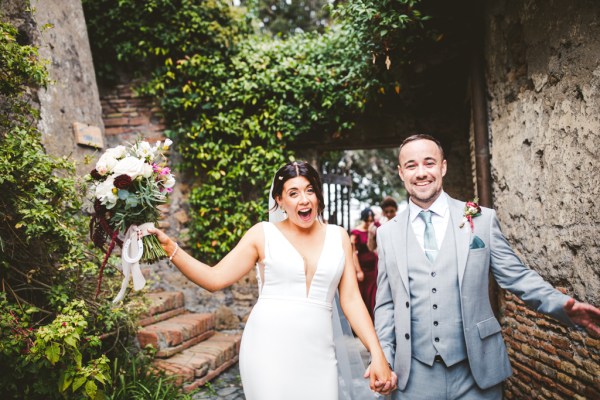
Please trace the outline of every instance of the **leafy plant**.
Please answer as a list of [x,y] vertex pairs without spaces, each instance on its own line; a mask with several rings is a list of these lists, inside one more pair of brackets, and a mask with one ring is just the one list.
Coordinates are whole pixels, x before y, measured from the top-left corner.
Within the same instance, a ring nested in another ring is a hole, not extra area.
[[115,360],[113,364],[111,379],[113,383],[110,391],[107,395],[107,399],[112,400],[192,400],[193,393],[183,393],[180,387],[176,383],[176,377],[172,376],[168,376],[152,367],[152,354],[145,351],[125,348]]
[[44,61],[40,60],[37,49],[33,46],[19,44],[17,40],[18,30],[10,24],[0,21],[0,133],[4,133],[16,125],[27,123],[31,114],[36,114],[23,96],[30,85],[43,87],[47,84],[48,76]]
[[418,7],[422,0],[356,0],[345,2],[334,10],[334,15],[345,24],[350,25],[359,42],[363,44],[363,51],[367,52],[373,57],[373,64],[378,64],[389,69],[392,62],[390,55],[394,52],[399,55],[393,62],[408,62],[412,59],[409,53],[426,33],[423,23],[431,18],[423,14]]
[[[108,359],[100,352],[110,345],[110,331],[130,330],[129,315],[120,309],[111,310],[102,306],[104,299],[96,300],[92,296],[100,255],[87,246],[85,218],[81,214],[81,196],[79,184],[75,180],[75,165],[67,159],[49,156],[44,151],[36,125],[38,114],[29,102],[31,93],[47,84],[47,72],[34,47],[21,44],[16,40],[17,30],[9,24],[0,21],[0,110],[0,193],[0,279],[2,283],[0,297],[0,388],[3,398],[30,399],[101,398],[102,387],[106,382]],[[104,342],[98,339],[106,334]]]
[[[41,370],[49,371],[57,377],[59,393],[65,394],[69,391],[93,399],[104,399],[104,392],[97,385],[104,386],[109,380],[109,361],[105,354],[87,361],[83,361],[82,347],[100,348],[101,343],[98,336],[84,336],[88,325],[86,319],[89,315],[82,300],[74,301],[63,309],[50,324],[40,327],[35,333],[35,339],[27,357],[27,361],[31,362]],[[46,388],[49,394],[56,392],[51,388]]]

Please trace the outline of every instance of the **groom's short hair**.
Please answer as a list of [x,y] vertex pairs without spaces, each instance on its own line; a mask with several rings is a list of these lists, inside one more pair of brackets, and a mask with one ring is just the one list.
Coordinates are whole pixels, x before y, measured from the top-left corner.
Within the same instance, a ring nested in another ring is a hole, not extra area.
[[444,161],[445,157],[444,151],[441,144],[439,140],[432,136],[427,134],[414,134],[404,139],[399,148],[399,150],[398,157],[400,153],[400,152],[405,145],[411,142],[419,140],[429,140],[435,143],[439,149],[441,153],[442,159]]

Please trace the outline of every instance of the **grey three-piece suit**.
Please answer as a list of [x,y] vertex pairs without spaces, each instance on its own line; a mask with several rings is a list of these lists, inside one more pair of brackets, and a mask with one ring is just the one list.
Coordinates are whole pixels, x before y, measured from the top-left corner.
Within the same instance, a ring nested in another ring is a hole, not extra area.
[[520,261],[503,236],[494,210],[483,207],[481,215],[473,218],[474,230],[468,222],[461,227],[466,203],[447,197],[450,216],[445,236],[434,263],[428,261],[415,237],[409,217],[409,208],[378,228],[377,235],[379,266],[377,297],[375,312],[375,327],[387,359],[398,376],[398,391],[394,392],[393,398],[399,399],[410,378],[411,364],[418,361],[432,366],[435,356],[442,357],[447,366],[466,360],[478,388],[485,389],[497,385],[511,375],[511,368],[501,332],[501,327],[492,310],[488,293],[489,271],[501,287],[515,294],[532,309],[551,316],[570,326],[571,322],[562,307],[569,298],[555,289]]

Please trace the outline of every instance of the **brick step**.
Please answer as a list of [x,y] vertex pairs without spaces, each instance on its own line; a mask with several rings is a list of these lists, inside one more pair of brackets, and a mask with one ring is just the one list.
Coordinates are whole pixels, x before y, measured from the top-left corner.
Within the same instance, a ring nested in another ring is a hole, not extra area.
[[205,314],[185,313],[159,322],[142,327],[138,332],[137,336],[140,347],[144,347],[150,344],[157,350],[156,357],[161,358],[165,358],[170,357],[205,340],[214,335],[215,319],[213,314],[203,313]]
[[181,386],[186,391],[190,391],[204,385],[207,382],[213,379],[238,361],[239,357],[239,350],[241,338],[241,334],[226,334],[217,332],[210,338],[183,351],[167,359],[159,360],[154,360],[154,366],[170,375],[176,376],[176,383]]
[[140,326],[145,326],[168,319],[174,316],[182,314],[185,312],[184,305],[184,297],[182,292],[157,292],[145,294],[145,297],[149,300],[150,304],[147,312],[141,316],[139,323]]

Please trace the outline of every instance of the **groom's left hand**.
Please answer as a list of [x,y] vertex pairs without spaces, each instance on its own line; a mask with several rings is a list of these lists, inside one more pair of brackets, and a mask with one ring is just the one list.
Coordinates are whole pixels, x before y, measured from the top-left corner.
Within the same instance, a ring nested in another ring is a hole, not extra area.
[[565,312],[572,321],[574,323],[580,327],[585,328],[588,332],[597,337],[600,337],[600,309],[586,303],[578,302],[571,298],[565,303],[564,308]]

